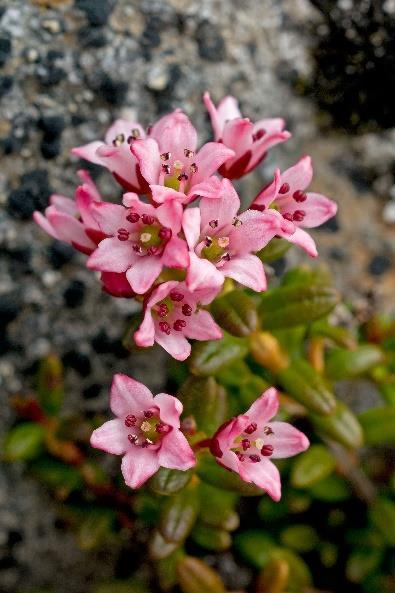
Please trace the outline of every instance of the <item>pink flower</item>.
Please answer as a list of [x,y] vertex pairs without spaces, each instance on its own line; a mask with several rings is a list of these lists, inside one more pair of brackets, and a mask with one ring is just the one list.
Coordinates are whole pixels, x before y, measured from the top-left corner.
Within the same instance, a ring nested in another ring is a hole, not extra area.
[[273,209],[263,213],[252,210],[248,210],[239,215],[240,200],[230,181],[224,178],[221,182],[215,181],[214,186],[217,196],[214,200],[213,196],[201,198],[199,207],[185,209],[183,220],[183,229],[190,251],[190,263],[186,281],[191,291],[209,285],[221,286],[226,276],[256,291],[263,291],[266,287],[266,280],[263,265],[259,258],[252,253],[261,250],[282,228],[286,232],[292,224],[285,220]]
[[129,191],[134,191],[144,193],[149,189],[147,184],[141,175],[136,158],[130,151],[130,143],[135,138],[145,138],[145,133],[142,127],[138,123],[128,120],[118,119],[114,123],[107,131],[105,137],[105,141],[94,141],[85,145],[78,147],[72,149],[72,153],[77,156],[90,162],[103,166],[108,169],[123,188]]
[[177,201],[171,201],[162,205],[157,208],[140,200],[137,195],[129,193],[124,195],[124,202],[126,206],[104,203],[97,203],[92,206],[91,212],[99,227],[106,238],[100,242],[97,248],[92,254],[87,263],[89,268],[105,272],[126,273],[126,277],[133,291],[139,294],[144,294],[150,288],[161,272],[164,266],[172,268],[186,268],[189,263],[189,258],[186,243],[176,235],[181,231],[182,207]]
[[210,303],[218,293],[219,289],[211,287],[191,292],[184,282],[171,281],[161,284],[153,290],[145,305],[145,312],[143,321],[138,330],[134,335],[137,346],[150,347],[156,342],[160,345],[172,356],[178,360],[184,360],[190,355],[191,347],[187,339],[204,340],[214,340],[222,338],[222,332],[209,313],[199,307]]
[[110,407],[116,418],[105,423],[93,432],[91,439],[91,445],[108,453],[123,456],[121,468],[126,484],[132,488],[139,488],[161,467],[172,469],[187,470],[196,464],[194,453],[180,429],[180,415],[183,409],[182,403],[176,398],[163,392],[154,397],[147,387],[124,374],[115,374],[111,388]]
[[277,502],[281,497],[281,483],[278,468],[268,459],[285,458],[293,456],[309,448],[309,441],[305,435],[288,423],[276,421],[270,422],[271,418],[276,415],[279,407],[279,400],[277,391],[273,388],[269,388],[256,400],[245,414],[234,418],[219,428],[212,440],[210,449],[219,464],[239,474],[242,480],[256,485],[264,490]]
[[156,202],[161,203],[169,199],[177,199],[183,202],[189,201],[199,194],[199,188],[204,181],[212,176],[225,161],[233,156],[234,152],[220,143],[212,142],[206,143],[197,153],[197,132],[186,115],[179,110],[161,118],[152,128],[148,138],[132,141],[131,149],[139,164],[142,175],[150,186],[153,198]]
[[230,179],[236,179],[246,174],[255,168],[265,157],[269,149],[279,143],[289,139],[291,135],[288,131],[284,131],[284,120],[278,118],[260,120],[254,124],[247,118],[243,118],[238,106],[237,100],[233,96],[228,96],[222,99],[216,108],[213,103],[208,92],[204,93],[204,101],[210,117],[214,133],[215,140],[234,150],[235,156],[227,161],[219,170],[222,175]]
[[105,272],[101,272],[101,278],[102,288],[104,291],[112,296],[122,298],[129,298],[135,296],[135,294],[130,285],[128,281],[125,273]]
[[274,181],[260,192],[253,202],[252,208],[263,211],[273,204],[286,220],[291,221],[296,226],[293,234],[286,233],[278,233],[289,241],[302,247],[310,256],[314,257],[318,254],[314,240],[302,227],[311,228],[319,226],[335,215],[337,211],[337,204],[321,194],[304,191],[311,182],[313,175],[311,156],[304,156],[295,165],[281,174],[278,169],[275,174]]
[[72,245],[78,250],[86,254],[90,254],[97,247],[97,243],[104,237],[96,222],[92,217],[90,213],[90,208],[93,203],[101,203],[101,197],[88,172],[82,170],[77,173],[84,184],[77,188],[75,201],[62,195],[53,194],[50,198],[50,206],[45,209],[45,216],[40,212],[36,211],[33,215],[35,221],[44,231],[54,238],[63,241]]

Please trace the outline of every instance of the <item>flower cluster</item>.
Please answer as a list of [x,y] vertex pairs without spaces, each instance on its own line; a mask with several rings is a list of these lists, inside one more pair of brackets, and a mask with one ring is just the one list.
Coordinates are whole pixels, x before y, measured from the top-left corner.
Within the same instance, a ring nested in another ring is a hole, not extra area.
[[312,178],[311,158],[305,157],[285,172],[276,171],[272,182],[261,191],[246,210],[240,212],[240,201],[231,180],[245,175],[258,165],[271,147],[290,138],[282,119],[266,119],[254,123],[242,116],[233,97],[225,97],[216,108],[207,92],[203,98],[213,125],[214,140],[198,148],[197,132],[186,115],[180,109],[163,117],[145,131],[139,123],[118,119],[107,132],[104,141],[95,141],[72,150],[73,154],[108,169],[123,189],[122,205],[104,201],[86,170],[78,172],[82,183],[76,190],[75,200],[54,194],[45,213],[35,212],[35,221],[52,237],[67,242],[88,256],[87,267],[100,272],[103,288],[113,296],[135,298],[143,303],[143,321],[135,336],[136,344],[145,347],[158,343],[177,360],[187,359],[191,349],[188,339],[217,340],[223,334],[206,308],[221,290],[226,277],[256,291],[266,290],[265,268],[257,255],[274,237],[282,237],[302,247],[312,256],[318,255],[314,241],[304,229],[320,225],[336,213],[336,205],[325,196],[305,191]]

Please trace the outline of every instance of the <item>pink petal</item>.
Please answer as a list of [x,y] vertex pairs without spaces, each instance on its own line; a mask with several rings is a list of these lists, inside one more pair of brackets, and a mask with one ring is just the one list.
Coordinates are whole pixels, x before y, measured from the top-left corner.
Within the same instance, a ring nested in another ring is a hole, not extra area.
[[[319,226],[335,215],[337,211],[337,204],[323,195],[315,193],[307,192],[307,200],[303,203],[302,208],[306,212],[306,216],[300,224],[304,227],[311,228]],[[304,204],[306,208],[303,208]]]
[[126,485],[134,489],[141,487],[151,476],[157,472],[159,468],[158,453],[148,448],[134,447],[132,451],[128,452],[122,459],[121,469]]
[[260,292],[266,290],[267,286],[266,278],[263,265],[261,261],[257,256],[251,254],[247,254],[242,256],[234,257],[230,261],[225,263],[221,268],[222,273],[226,276],[232,278],[241,284],[250,288],[255,291]]
[[203,100],[210,117],[216,141],[222,138],[222,132],[226,121],[241,117],[241,114],[238,108],[237,100],[231,96],[227,96],[222,99],[216,108],[212,101],[209,93],[205,92],[203,96]]
[[172,155],[172,160],[184,160],[184,149],[195,151],[197,143],[197,132],[187,116],[179,110],[174,111],[174,112],[163,117],[154,124],[151,130],[150,137],[157,141],[161,153],[169,151]]
[[155,339],[158,344],[162,347],[172,356],[177,360],[183,361],[189,356],[191,351],[191,347],[189,343],[183,335],[179,332],[168,335],[158,330],[155,335]]
[[145,140],[135,140],[131,146],[131,150],[136,157],[140,167],[141,174],[149,184],[158,184],[161,168],[160,152],[157,141],[152,138],[149,138]]
[[257,141],[253,144],[252,151],[252,157],[248,165],[246,172],[249,172],[259,165],[259,164],[267,154],[268,150],[276,145],[289,139],[292,135],[287,131],[281,131],[265,135],[262,139]]
[[120,455],[124,454],[128,448],[127,432],[125,430],[125,426],[123,421],[119,419],[114,419],[104,423],[101,427],[100,427],[93,431],[90,439],[90,443],[92,447],[99,449],[111,454]]
[[123,297],[125,298],[134,296],[134,293],[131,288],[129,282],[128,282],[124,273],[102,272],[101,277],[101,281],[103,285],[103,289],[109,294],[116,297]]
[[154,398],[154,404],[159,407],[160,413],[160,419],[174,428],[180,428],[180,416],[183,410],[183,406],[180,400],[173,396],[165,393],[159,393]]
[[130,225],[126,219],[128,213],[125,207],[107,202],[92,202],[89,208],[89,212],[95,223],[96,227],[100,228],[106,235],[116,235],[118,228],[125,228],[130,231]]
[[122,119],[117,119],[107,131],[105,136],[105,140],[106,144],[111,145],[118,135],[124,135],[126,141],[131,134],[133,130],[138,130],[141,139],[145,137],[145,131],[139,123],[130,120]]
[[218,230],[225,225],[231,224],[240,207],[240,200],[235,189],[228,179],[223,179],[222,182],[221,193],[218,199],[203,198],[200,203],[201,221],[201,234],[204,235],[212,233],[212,229],[209,225],[210,221],[214,220],[218,220]]
[[171,469],[186,470],[192,467],[196,464],[196,458],[187,440],[181,431],[173,429],[163,438],[162,445],[158,453],[160,466]]
[[94,201],[101,201],[101,196],[98,190],[96,185],[91,176],[87,170],[82,169],[77,171],[77,174],[80,179],[84,185],[88,186],[91,196]]
[[179,201],[172,200],[164,203],[156,209],[156,216],[159,222],[164,226],[171,229],[176,235],[181,229],[181,225],[183,213],[183,207]]
[[51,205],[55,207],[59,211],[74,217],[78,215],[78,209],[75,201],[67,197],[60,195],[56,194],[52,194],[49,200]]
[[138,188],[140,184],[139,180],[137,176],[136,167],[137,162],[135,156],[131,153],[129,145],[116,146],[102,145],[97,150],[97,154],[101,159],[101,163],[110,171],[131,186]]
[[252,206],[264,206],[266,210],[277,196],[279,190],[282,184],[281,175],[280,169],[276,169],[273,182],[263,188],[258,194],[252,202]]
[[141,347],[149,347],[154,345],[155,337],[155,328],[150,309],[147,309],[144,316],[143,320],[138,330],[134,334],[134,339],[137,345]]
[[209,142],[204,145],[203,146],[196,155],[195,162],[198,168],[197,172],[193,174],[192,181],[193,186],[200,183],[205,179],[215,173],[223,163],[234,156],[234,151],[226,147],[224,144],[220,143]]
[[154,399],[152,393],[146,386],[126,375],[118,373],[114,375],[110,393],[110,407],[113,413],[119,418],[123,419],[129,414],[148,409],[152,407]]
[[272,499],[277,502],[281,499],[281,481],[279,472],[276,466],[271,461],[266,458],[261,458],[261,462],[255,463],[247,462],[239,463],[240,476],[243,480],[253,483],[267,492]]
[[161,272],[163,265],[160,256],[143,256],[137,258],[126,274],[128,280],[134,292],[138,294],[145,294],[152,285]]
[[169,282],[162,283],[155,288],[152,292],[146,304],[146,308],[148,309],[152,307],[157,303],[167,297],[171,290],[176,287],[180,283],[177,281],[167,281]]
[[237,118],[225,123],[223,133],[223,143],[234,150],[236,159],[243,155],[247,150],[251,149],[253,125],[248,118]]
[[200,183],[194,184],[191,190],[188,194],[189,201],[195,198],[199,197],[214,198],[218,198],[220,194],[222,186],[222,181],[219,177],[215,176],[211,176]]
[[288,183],[290,187],[289,193],[291,194],[297,190],[303,190],[307,188],[310,184],[312,180],[313,176],[312,160],[310,156],[304,156],[293,166],[286,170],[282,175],[282,183]]
[[36,210],[33,214],[33,218],[38,225],[48,234],[52,237],[56,239],[59,239],[58,233],[56,231],[45,216],[40,212]]
[[318,253],[315,242],[311,236],[305,231],[299,227],[296,227],[295,231],[291,234],[285,233],[279,231],[278,235],[284,238],[291,243],[299,246],[303,249],[312,257],[317,257]]
[[[86,227],[93,229],[97,229],[98,227],[97,223],[94,217],[92,216],[91,207],[93,201],[91,193],[88,185],[84,185],[78,187],[76,191],[76,203],[83,222]],[[103,202],[99,202],[100,204]]]
[[199,340],[212,340],[221,339],[223,335],[222,331],[216,323],[208,311],[200,310],[189,318],[187,322],[187,325],[184,330],[184,334],[187,338]]
[[200,228],[201,222],[200,209],[196,207],[192,207],[185,210],[183,215],[183,219],[182,223],[183,229],[188,246],[192,249],[195,247],[199,240],[200,234]]
[[190,260],[189,270],[188,268],[186,283],[189,289],[193,291],[210,286],[214,287],[218,287],[222,285],[224,281],[224,275],[210,262],[208,260],[199,258],[194,252],[190,252],[189,256]]
[[99,141],[94,141],[82,146],[73,148],[71,151],[72,154],[90,162],[103,166],[103,162],[101,158],[97,153],[98,147],[105,146],[103,142]]
[[278,391],[273,387],[268,389],[254,402],[246,413],[246,414],[252,422],[256,422],[258,425],[268,421],[278,413],[279,404]]
[[277,234],[282,218],[277,216],[269,211],[261,212],[254,210],[248,210],[237,217],[242,223],[240,226],[234,226],[229,235],[231,251],[240,255],[258,251],[268,244],[271,239]]
[[189,254],[186,242],[178,237],[172,237],[165,247],[162,257],[162,262],[164,266],[172,268],[179,268],[181,269],[189,267]]
[[166,202],[170,200],[177,200],[181,203],[184,203],[186,200],[186,195],[171,188],[162,185],[158,185],[152,184],[150,188],[152,192],[152,197],[154,201],[158,203],[162,203]]
[[270,438],[270,442],[274,448],[272,458],[288,458],[306,450],[310,444],[308,438],[300,431],[295,428],[290,424],[285,422],[273,422],[269,425],[274,433]]
[[47,219],[56,232],[59,239],[69,243],[72,243],[91,250],[95,249],[95,245],[86,235],[83,225],[73,217],[67,214],[58,211],[50,207],[46,209]]
[[126,272],[139,256],[133,251],[131,243],[128,241],[120,241],[116,238],[107,238],[100,242],[99,244],[88,260],[87,265],[88,268],[106,272],[118,272],[116,273]]

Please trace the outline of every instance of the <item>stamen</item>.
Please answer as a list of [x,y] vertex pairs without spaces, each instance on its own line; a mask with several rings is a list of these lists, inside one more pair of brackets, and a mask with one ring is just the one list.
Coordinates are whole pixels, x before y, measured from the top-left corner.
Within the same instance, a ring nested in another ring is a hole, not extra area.
[[241,451],[237,451],[235,452],[237,457],[238,457],[239,461],[243,462],[245,459],[245,455],[240,452]]
[[218,245],[220,248],[224,248],[228,247],[228,246],[230,242],[229,237],[219,237],[217,241],[218,241]]
[[155,221],[155,219],[153,216],[145,214],[142,215],[142,220],[144,224],[148,225],[152,225]]
[[134,139],[136,139],[140,138],[140,133],[139,129],[132,129],[131,134]]
[[162,172],[164,172],[166,174],[170,174],[171,170],[170,165],[166,164],[162,164],[161,169],[162,167]]
[[144,411],[144,417],[146,418],[150,418],[154,416],[154,413],[150,410],[146,410],[148,411]]
[[184,172],[180,174],[177,178],[177,180],[181,182],[182,181],[187,181],[188,179],[188,175]]
[[228,261],[232,260],[231,259],[231,257],[229,253],[225,253],[221,258],[221,260]]
[[174,291],[170,293],[170,297],[172,301],[179,302],[183,300],[184,298],[184,294],[177,292]]
[[243,225],[241,224],[243,224],[241,220],[236,217],[235,217],[232,222],[232,225],[236,227],[239,227]]
[[188,317],[192,315],[192,307],[188,304],[184,303],[182,307],[182,311],[183,315]]
[[140,245],[136,244],[135,243],[132,247],[135,252],[137,253],[141,253],[142,251],[142,249]]
[[183,164],[181,161],[177,160],[173,162],[173,167],[176,171],[180,171],[182,170],[184,165]]
[[151,233],[145,232],[140,235],[140,241],[143,243],[148,243],[151,239],[152,236]]
[[129,237],[129,232],[127,229],[121,228],[117,230],[118,235],[117,236],[118,240],[123,241],[127,241]]
[[137,421],[137,419],[135,415],[131,414],[125,418],[125,422],[124,422],[126,427],[130,427],[135,425]]
[[147,421],[143,421],[140,426],[140,429],[144,432],[149,432],[151,429],[151,424]]
[[131,212],[126,218],[126,220],[132,223],[135,223],[139,221],[140,217],[140,215],[136,212]]
[[113,141],[113,145],[118,147],[119,146],[123,144],[125,140],[125,138],[124,134],[118,134]]
[[290,213],[284,213],[283,216],[283,218],[287,220],[292,222],[293,220],[293,215]]
[[290,185],[287,183],[283,183],[280,188],[279,191],[280,194],[286,194],[290,189]]
[[159,323],[159,329],[164,333],[168,335],[170,335],[171,331],[170,325],[166,321],[162,321],[160,322]]
[[214,228],[218,227],[219,222],[218,219],[214,219],[216,220],[212,220],[209,222],[209,226],[214,229]]
[[137,435],[132,434],[128,434],[128,439],[131,444],[137,445],[138,441],[138,439]]
[[293,197],[296,202],[300,203],[304,202],[307,198],[307,194],[301,190],[298,190],[293,193]]
[[254,454],[249,456],[250,460],[254,463],[257,463],[261,461],[261,459],[259,455]]
[[198,170],[198,165],[197,167],[196,163],[193,163],[191,164],[189,169],[192,174],[197,172]]
[[269,444],[267,444],[263,446],[261,450],[261,454],[264,456],[268,456],[268,457],[272,455],[274,450],[273,446]]
[[158,305],[158,309],[157,312],[158,316],[163,318],[167,316],[169,312],[169,308],[168,307],[165,303],[162,303]]
[[205,238],[205,245],[206,247],[210,247],[212,245],[213,241],[213,239],[211,237],[207,236]]
[[171,155],[171,153],[169,152],[165,152],[160,155],[161,160],[166,161],[168,161],[170,159]]
[[243,439],[241,442],[242,447],[244,451],[245,451],[251,447],[251,443],[249,439]]
[[188,158],[190,158],[194,156],[195,154],[195,152],[189,149],[185,148],[184,151],[184,155]]
[[247,434],[253,434],[257,429],[257,425],[255,422],[251,422],[244,431]]
[[186,321],[181,319],[177,319],[174,323],[173,326],[174,330],[178,331],[182,331],[182,330],[186,325]]
[[170,430],[170,426],[162,422],[160,422],[156,425],[155,429],[157,433],[162,434],[167,434]]
[[159,252],[160,248],[157,246],[152,246],[148,248],[147,253],[149,255],[155,255]]
[[162,227],[159,231],[158,235],[161,240],[166,241],[170,240],[170,239],[172,235],[172,230],[166,227]]
[[295,221],[299,222],[303,221],[306,214],[306,212],[302,210],[295,210],[293,214],[293,221]]
[[266,425],[263,429],[263,433],[268,436],[269,435],[273,435],[274,433],[274,432],[271,427],[267,426]]
[[255,441],[254,445],[257,449],[261,449],[264,445],[265,443],[263,439],[261,438],[257,438]]

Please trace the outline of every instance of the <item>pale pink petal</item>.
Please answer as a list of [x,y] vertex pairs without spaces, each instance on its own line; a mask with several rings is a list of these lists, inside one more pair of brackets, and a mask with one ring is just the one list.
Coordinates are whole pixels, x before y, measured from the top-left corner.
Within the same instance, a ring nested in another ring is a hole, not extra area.
[[51,205],[55,207],[59,211],[74,217],[78,215],[78,209],[75,201],[67,197],[60,195],[56,194],[52,194],[49,200]]
[[171,200],[164,203],[156,209],[156,216],[161,225],[171,229],[174,233],[178,233],[181,229],[181,225],[183,213],[183,208],[180,202],[175,200]]
[[172,268],[187,268],[189,265],[190,258],[186,242],[178,237],[174,236],[169,240],[166,246],[162,255],[162,262],[164,266]]
[[238,158],[251,148],[253,125],[248,118],[238,118],[230,121],[225,124],[223,132],[223,143],[235,151],[235,158]]
[[189,208],[184,211],[182,225],[186,240],[188,245],[190,249],[193,249],[199,241],[200,233],[200,226],[201,222],[200,209],[196,207],[192,207],[194,208]]
[[209,143],[204,144],[197,154],[195,160],[198,169],[196,173],[193,174],[191,183],[194,185],[201,183],[205,178],[209,177],[219,169],[223,163],[234,156],[234,151],[226,147],[224,144],[220,143],[209,142]]
[[266,290],[267,286],[266,278],[263,265],[261,261],[257,256],[250,254],[246,254],[246,255],[234,257],[229,261],[224,264],[221,268],[222,273],[226,276],[231,278],[253,290],[259,292]]
[[181,361],[185,360],[189,356],[191,351],[191,347],[189,343],[185,337],[179,332],[168,335],[163,332],[159,331],[156,332],[155,337],[156,342],[161,346],[174,358]]
[[[90,191],[89,186],[85,185],[78,187],[76,191],[76,204],[82,220],[85,226],[93,229],[97,229],[98,227],[97,221],[95,219],[92,215],[91,206],[93,202],[92,195]],[[103,202],[98,202],[101,204]]]
[[213,438],[217,441],[218,452],[221,451],[223,455],[229,448],[233,447],[234,442],[240,435],[248,425],[250,422],[249,417],[245,415],[240,415],[233,418],[218,429]]
[[268,211],[263,212],[259,212],[255,210],[248,210],[237,217],[242,224],[239,226],[234,226],[229,234],[231,253],[236,253],[241,255],[246,253],[258,251],[268,244],[271,239],[276,235],[279,228],[282,217]]
[[175,429],[170,431],[163,439],[161,448],[158,453],[159,465],[170,469],[187,470],[196,464],[196,458],[184,434],[179,430]]
[[197,143],[197,132],[187,116],[181,110],[176,110],[172,113],[164,116],[154,124],[151,130],[150,137],[157,141],[161,153],[166,152],[170,152],[172,156],[172,160],[184,160],[184,149],[195,151]]
[[145,131],[139,123],[130,120],[122,119],[117,119],[106,132],[105,139],[106,144],[111,145],[118,135],[123,135],[126,141],[131,134],[137,129],[141,139],[145,137]]
[[268,421],[277,414],[279,406],[279,399],[277,390],[272,387],[268,389],[254,402],[246,413],[250,420],[259,424]]
[[120,241],[116,238],[106,238],[99,244],[88,260],[87,265],[88,268],[101,271],[116,272],[126,272],[138,257],[132,248],[132,244],[128,241]]
[[47,234],[56,239],[59,239],[58,233],[56,231],[45,216],[40,212],[36,210],[33,214],[33,218],[35,221]]
[[236,455],[233,451],[227,450],[226,449],[221,457],[217,457],[216,460],[218,464],[235,472],[235,473],[239,473],[239,461]]
[[209,222],[215,220],[219,222],[217,228],[218,232],[225,225],[231,224],[240,207],[240,200],[235,189],[228,179],[222,179],[221,193],[218,199],[203,198],[200,203],[201,221],[201,233],[204,235],[209,233],[209,229],[212,233],[212,227],[210,227]]
[[80,246],[89,250],[95,249],[96,245],[87,237],[83,226],[79,221],[67,214],[58,211],[49,207],[46,212],[49,222],[57,234],[58,238],[61,240]]
[[160,412],[159,415],[161,420],[174,428],[180,428],[180,416],[183,410],[183,406],[180,400],[173,396],[165,393],[158,393],[154,398],[154,404],[159,407]]
[[149,409],[153,404],[154,399],[150,390],[143,384],[126,375],[118,373],[114,375],[111,388],[110,403],[110,407],[113,413],[119,418],[123,419],[129,414]]
[[222,331],[216,323],[208,311],[200,310],[191,316],[188,320],[187,325],[184,330],[184,334],[187,338],[199,340],[212,340],[221,339],[223,335]]
[[137,345],[141,347],[149,347],[154,345],[155,337],[155,327],[154,323],[150,309],[146,309],[144,317],[142,322],[138,330],[134,334],[134,339]]
[[270,442],[273,446],[274,450],[272,458],[288,458],[306,450],[310,444],[308,438],[301,432],[288,423],[279,421],[270,423],[269,425],[274,434],[270,438]]
[[335,215],[337,211],[337,204],[321,194],[308,192],[307,195],[307,199],[302,205],[302,209],[305,209],[306,214],[303,220],[300,224],[304,227],[311,228],[319,226]]
[[273,182],[263,188],[258,194],[252,202],[252,206],[260,206],[265,208],[263,209],[267,209],[276,197],[280,188],[282,184],[281,175],[280,169],[276,169]]
[[101,201],[101,196],[96,185],[91,176],[87,170],[82,169],[77,171],[78,176],[82,182],[84,184],[89,187],[89,189],[91,196],[94,201]]
[[145,140],[136,140],[132,143],[131,148],[139,163],[141,174],[149,184],[158,184],[161,168],[161,163],[160,152],[158,144],[152,137]]
[[157,472],[160,466],[159,464],[157,452],[148,448],[134,447],[132,451],[128,452],[122,459],[121,469],[126,485],[134,489],[141,487],[151,476]]
[[163,265],[160,257],[156,256],[143,256],[137,258],[126,274],[128,280],[133,290],[138,294],[145,294],[152,285],[161,272]]
[[186,283],[189,289],[193,291],[209,286],[218,287],[222,285],[224,281],[223,274],[210,262],[208,260],[199,258],[194,252],[190,252],[189,256],[190,260],[189,270],[188,268]]
[[310,156],[304,156],[293,166],[286,170],[282,175],[282,183],[288,183],[290,187],[290,192],[291,194],[297,190],[303,190],[309,186],[312,180],[313,176],[312,160]]
[[114,419],[104,423],[102,426],[93,431],[90,439],[90,443],[92,447],[99,449],[111,454],[120,455],[124,454],[128,448],[128,441],[123,420],[118,419]]
[[186,200],[186,195],[171,188],[162,185],[158,185],[152,184],[150,188],[152,192],[152,197],[154,201],[158,203],[162,203],[166,202],[170,200],[177,200],[181,203],[184,203]]
[[200,197],[211,198],[215,199],[219,197],[221,191],[222,185],[222,180],[218,177],[214,175],[205,180],[200,183],[194,184],[191,190],[188,194],[188,200],[190,201],[193,199]]
[[107,235],[113,235],[117,234],[117,229],[122,228],[131,229],[130,225],[126,219],[128,213],[125,207],[107,202],[92,202],[89,208],[89,212],[99,229]]
[[277,502],[281,499],[281,484],[280,475],[278,469],[271,461],[266,458],[261,458],[261,461],[257,463],[245,462],[239,462],[240,477],[245,481],[253,483],[267,492],[272,499]]
[[284,238],[291,243],[299,246],[303,249],[312,257],[317,257],[318,253],[315,242],[311,236],[307,232],[297,226],[295,230],[292,234],[284,233],[279,231],[278,235]]
[[97,154],[101,159],[102,164],[110,171],[115,174],[120,182],[123,181],[133,187],[139,187],[140,183],[137,176],[136,167],[137,162],[135,156],[131,153],[129,145],[127,143],[126,145],[116,146],[103,145],[97,149]]
[[73,148],[71,151],[72,154],[90,162],[103,166],[103,162],[101,158],[97,153],[98,147],[105,146],[103,142],[99,141],[94,141],[85,145]]
[[226,121],[241,117],[241,114],[239,110],[237,100],[231,96],[227,96],[222,99],[216,108],[212,101],[209,93],[205,92],[203,96],[203,100],[210,117],[216,141],[217,140],[221,139],[224,125]]
[[260,140],[256,141],[253,145],[252,156],[247,168],[247,173],[253,169],[258,166],[265,156],[269,149],[280,143],[288,140],[292,135],[287,131],[282,131],[272,134],[266,135]]
[[159,285],[152,291],[151,295],[148,300],[146,305],[147,309],[153,306],[160,301],[167,297],[171,290],[176,287],[180,283],[177,281],[168,281]]

